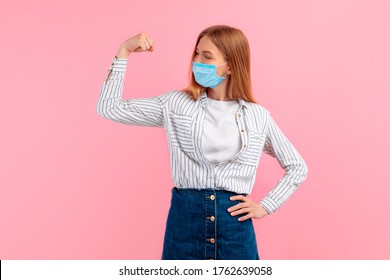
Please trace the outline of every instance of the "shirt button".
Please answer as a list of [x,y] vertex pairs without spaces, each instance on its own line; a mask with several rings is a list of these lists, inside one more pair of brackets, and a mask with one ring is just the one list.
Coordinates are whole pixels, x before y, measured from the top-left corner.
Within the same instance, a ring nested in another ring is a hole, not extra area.
[[246,148],[248,146],[245,144],[244,143],[243,148]]
[[227,161],[230,163],[233,161],[229,160]]
[[241,115],[239,114],[237,114],[237,116],[239,119]]
[[215,217],[213,216],[211,216],[210,219],[211,221],[215,221]]
[[215,195],[211,195],[210,198],[211,200],[215,200]]
[[214,244],[215,243],[215,239],[214,238],[210,238],[209,241]]
[[244,129],[241,129],[241,132],[244,132]]

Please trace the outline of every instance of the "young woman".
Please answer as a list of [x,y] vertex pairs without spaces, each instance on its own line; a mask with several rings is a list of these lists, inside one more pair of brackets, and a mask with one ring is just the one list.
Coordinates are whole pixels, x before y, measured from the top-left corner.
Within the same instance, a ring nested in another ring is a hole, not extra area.
[[[306,178],[308,170],[306,163],[277,125],[268,110],[256,103],[251,88],[249,44],[245,35],[238,29],[223,25],[216,25],[203,30],[198,36],[191,59],[190,82],[186,89],[170,91],[164,94],[148,98],[121,99],[128,58],[131,53],[153,51],[155,42],[144,32],[128,39],[121,44],[103,82],[97,107],[98,114],[110,120],[130,125],[164,127],[167,134],[173,183],[171,204],[167,220],[163,246],[162,259],[259,259],[252,218],[259,219],[276,211]],[[277,159],[285,174],[271,191],[259,203],[246,196],[252,191],[260,158],[263,151]]]

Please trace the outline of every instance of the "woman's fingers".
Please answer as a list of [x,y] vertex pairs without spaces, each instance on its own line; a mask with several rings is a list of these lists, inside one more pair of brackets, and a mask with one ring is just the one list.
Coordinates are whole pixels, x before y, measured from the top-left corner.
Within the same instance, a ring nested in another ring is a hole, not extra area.
[[230,206],[227,210],[229,211],[227,212],[233,212],[245,207],[249,207],[250,206],[249,203],[239,203],[235,205],[231,207]]
[[140,35],[140,38],[142,42],[142,50],[145,51],[150,51],[154,43],[154,41],[150,38],[148,34],[144,32],[143,31]]
[[243,208],[241,208],[232,212],[231,213],[232,216],[241,215],[239,214],[247,213],[251,211],[251,209],[247,207]]
[[150,45],[148,40],[149,39],[145,38],[143,40],[144,48],[145,46],[144,50],[149,50],[150,49]]
[[241,195],[238,195],[230,197],[230,200],[235,201],[235,200],[239,200],[244,201],[233,206],[228,208],[228,212],[232,212],[239,209],[243,207],[245,207],[249,206],[248,201],[249,201],[245,196]]
[[147,42],[144,37],[139,37],[138,39],[137,46],[138,46],[135,50],[135,51],[140,52],[148,50],[148,46]]
[[254,214],[253,213],[249,213],[246,215],[238,218],[238,221],[245,221],[246,220],[254,217]]
[[243,201],[235,205],[228,208],[227,211],[232,215],[230,216],[234,216],[247,213],[246,214],[246,215],[238,218],[238,221],[244,221],[251,218],[261,218],[269,213],[259,204],[255,202],[249,198],[242,195],[237,195],[235,196],[230,197],[230,200],[238,200]]
[[230,197],[230,200],[235,201],[233,200],[238,200],[247,201],[248,199],[248,198],[242,195],[238,195]]
[[150,47],[150,48],[154,45],[154,41],[148,36],[145,37],[147,38],[145,38]]

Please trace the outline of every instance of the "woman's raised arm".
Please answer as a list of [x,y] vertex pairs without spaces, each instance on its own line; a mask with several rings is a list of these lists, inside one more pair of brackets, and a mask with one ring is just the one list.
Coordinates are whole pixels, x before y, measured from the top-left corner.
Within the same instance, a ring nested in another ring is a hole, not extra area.
[[154,47],[154,42],[146,33],[142,32],[135,36],[128,39],[121,44],[104,79],[99,98],[96,110],[99,115],[110,120],[130,125],[149,126],[156,126],[160,127],[164,126],[164,121],[162,108],[163,104],[159,96],[148,98],[142,98],[122,99],[123,88],[126,69],[128,61],[128,56],[133,52],[153,51]]

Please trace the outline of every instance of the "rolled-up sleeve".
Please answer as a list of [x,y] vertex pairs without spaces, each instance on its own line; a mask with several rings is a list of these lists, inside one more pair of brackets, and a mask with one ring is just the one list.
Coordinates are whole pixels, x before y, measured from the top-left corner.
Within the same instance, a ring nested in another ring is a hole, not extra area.
[[308,168],[304,160],[295,148],[283,133],[270,114],[269,119],[266,141],[263,150],[266,154],[270,155],[278,160],[279,164],[285,171],[284,176],[280,179],[276,185],[260,202],[260,203],[270,214],[276,211],[293,193],[302,182],[306,180],[308,172]]
[[[160,127],[164,127],[163,105],[159,96],[155,96],[150,98],[140,98],[122,99],[123,89],[126,70],[128,59],[114,57],[105,77],[101,88],[96,110],[99,115],[107,119],[129,125]],[[111,71],[111,76],[108,78]]]

